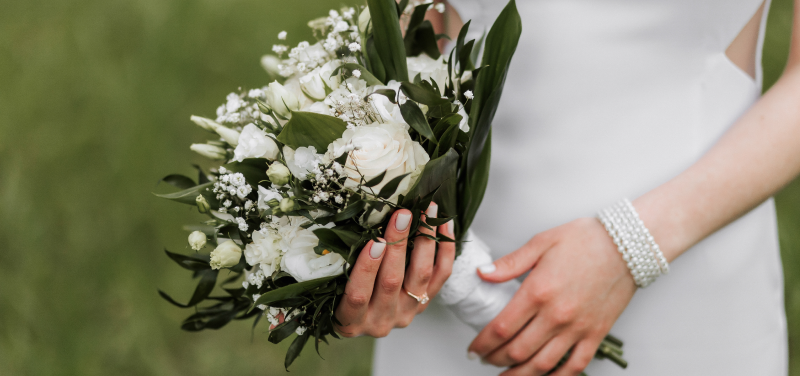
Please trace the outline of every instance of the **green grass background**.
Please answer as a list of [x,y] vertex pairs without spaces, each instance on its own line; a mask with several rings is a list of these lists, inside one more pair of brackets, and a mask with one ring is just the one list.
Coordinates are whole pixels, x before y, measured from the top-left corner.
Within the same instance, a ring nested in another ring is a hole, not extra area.
[[[237,322],[224,330],[195,333],[180,332],[178,325],[188,312],[171,306],[156,296],[160,287],[185,301],[194,287],[186,272],[170,263],[161,250],[187,251],[182,225],[200,218],[192,209],[150,196],[159,177],[175,172],[193,174],[190,163],[202,161],[187,148],[204,136],[187,120],[190,114],[211,115],[226,94],[242,84],[261,85],[268,81],[257,61],[270,48],[278,31],[288,30],[291,42],[311,38],[304,22],[341,3],[335,0],[0,0],[0,375],[281,375],[286,342],[277,348],[267,343],[263,326],[250,341],[249,322]],[[795,183],[778,196],[781,239],[785,266],[787,309],[789,316],[793,376],[800,373],[800,183]],[[291,371],[299,375],[368,375],[373,341],[363,338],[335,342],[322,348],[323,363],[309,347]],[[785,62],[791,16],[791,0],[776,0],[770,18],[770,31],[764,56],[766,82],[774,82]]]

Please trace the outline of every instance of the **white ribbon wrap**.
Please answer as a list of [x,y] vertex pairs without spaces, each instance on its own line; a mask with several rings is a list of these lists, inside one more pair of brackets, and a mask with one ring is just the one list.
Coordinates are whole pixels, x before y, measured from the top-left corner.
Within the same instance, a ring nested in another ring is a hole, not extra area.
[[446,306],[451,309],[458,318],[476,330],[479,331],[501,312],[519,288],[521,284],[515,279],[502,283],[491,283],[481,280],[477,273],[477,268],[492,262],[489,247],[469,231],[460,256],[454,262],[452,274],[443,286],[438,295]]

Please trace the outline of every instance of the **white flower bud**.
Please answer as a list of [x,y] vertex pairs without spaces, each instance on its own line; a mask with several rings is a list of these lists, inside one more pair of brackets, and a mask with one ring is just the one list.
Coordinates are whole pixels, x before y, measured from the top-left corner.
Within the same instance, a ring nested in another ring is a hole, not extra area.
[[198,251],[202,249],[206,245],[207,239],[206,235],[200,231],[195,231],[190,234],[188,238],[188,242],[190,246],[193,250]]
[[226,142],[235,147],[238,144],[239,132],[224,126],[210,119],[192,115],[189,119],[202,128],[211,131],[218,133]]
[[198,116],[192,115],[190,118],[191,121],[202,128],[208,131],[214,132],[215,128],[221,125],[214,121],[210,119]]
[[272,183],[278,185],[283,185],[287,184],[290,180],[291,176],[291,172],[286,166],[279,162],[276,162],[271,164],[266,173]]
[[290,212],[294,210],[295,202],[293,198],[289,197],[285,198],[283,198],[280,203],[280,210],[284,212]]
[[222,148],[214,145],[204,144],[191,144],[190,149],[205,157],[209,158],[213,160],[224,160],[226,157],[226,151]]
[[359,32],[364,35],[368,34],[368,33],[371,28],[371,18],[369,8],[364,8],[364,9],[359,16],[358,22],[358,26]]
[[203,195],[198,195],[196,198],[196,204],[200,213],[208,213],[210,209],[210,206],[208,202]]
[[292,111],[296,111],[300,109],[300,103],[297,97],[286,89],[285,87],[276,81],[269,84],[269,89],[266,93],[266,98],[269,105],[277,114],[285,118],[289,117]]
[[271,76],[276,77],[280,75],[281,70],[279,66],[281,64],[281,60],[277,56],[273,55],[263,55],[260,62],[262,66]]
[[217,246],[215,250],[210,253],[210,266],[215,270],[232,267],[238,264],[242,254],[242,250],[237,244],[230,240],[228,240]]

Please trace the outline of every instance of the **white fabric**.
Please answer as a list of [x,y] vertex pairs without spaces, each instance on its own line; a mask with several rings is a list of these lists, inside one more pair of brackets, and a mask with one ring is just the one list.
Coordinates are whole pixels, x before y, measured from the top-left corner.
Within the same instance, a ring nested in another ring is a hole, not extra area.
[[[486,196],[473,228],[498,257],[516,249],[537,233],[579,217],[590,215],[624,197],[635,198],[669,180],[698,160],[759,96],[761,75],[754,81],[726,58],[725,49],[761,5],[761,0],[517,0],[523,24],[523,32],[494,124],[491,175]],[[771,199],[692,248],[671,265],[671,272],[637,294],[611,331],[625,341],[625,357],[631,365],[624,372],[608,361],[593,361],[586,371],[590,376],[627,375],[669,376],[746,375],[787,375],[787,344],[782,281],[774,204]],[[408,327],[377,341],[373,373],[378,376],[413,375],[498,375],[501,370],[466,360],[466,349],[476,332],[437,304],[437,300]],[[473,31],[488,28],[507,2],[503,0],[451,0],[463,19],[472,19]]]

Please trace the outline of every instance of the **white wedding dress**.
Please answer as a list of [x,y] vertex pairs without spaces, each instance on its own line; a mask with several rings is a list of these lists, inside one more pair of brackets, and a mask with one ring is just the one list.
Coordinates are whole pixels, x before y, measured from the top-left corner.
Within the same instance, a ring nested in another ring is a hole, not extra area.
[[[517,0],[523,30],[494,123],[490,184],[472,230],[491,247],[494,259],[516,249],[537,233],[582,216],[594,216],[596,211],[624,197],[634,198],[671,179],[699,159],[759,96],[761,83],[760,63],[755,81],[731,62],[723,52],[762,5],[760,0]],[[706,239],[671,264],[671,273],[658,279],[653,285],[637,292],[611,332],[625,341],[625,357],[631,365],[623,371],[608,360],[593,360],[586,372],[591,376],[620,375],[674,376],[745,375],[787,375],[787,336],[774,202],[770,200]],[[373,370],[376,376],[499,375],[500,369],[467,360],[466,349],[476,333],[435,300],[407,329],[394,330],[388,337],[377,340]],[[464,20],[472,19],[473,38],[489,27],[507,0],[450,0]],[[767,10],[760,26],[762,38]]]

